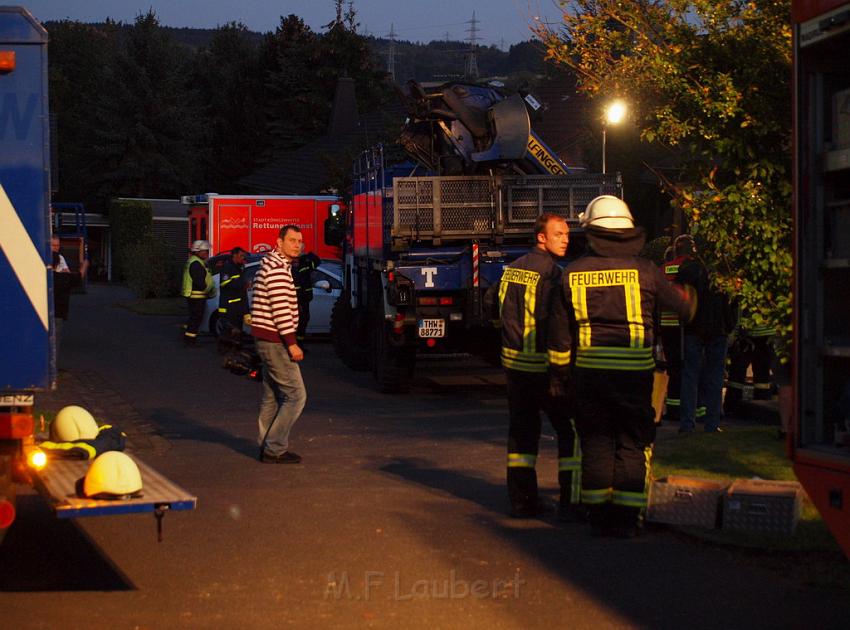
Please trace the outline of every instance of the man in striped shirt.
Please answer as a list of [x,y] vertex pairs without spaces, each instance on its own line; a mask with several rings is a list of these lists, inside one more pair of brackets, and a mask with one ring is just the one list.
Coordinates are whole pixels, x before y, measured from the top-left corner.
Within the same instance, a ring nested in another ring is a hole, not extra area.
[[306,391],[298,364],[305,356],[295,340],[298,323],[298,303],[291,270],[292,261],[299,256],[302,246],[302,233],[296,225],[282,227],[276,240],[276,247],[263,258],[260,270],[255,279],[251,318],[252,334],[255,338],[257,349],[263,363],[263,394],[258,421],[259,427],[260,461],[267,463],[300,463],[301,457],[288,449],[291,429],[300,416],[306,402]]

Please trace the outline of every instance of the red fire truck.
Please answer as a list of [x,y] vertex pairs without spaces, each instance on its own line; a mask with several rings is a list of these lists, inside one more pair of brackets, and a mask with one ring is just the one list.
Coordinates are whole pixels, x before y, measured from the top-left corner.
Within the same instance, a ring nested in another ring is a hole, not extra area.
[[795,280],[794,347],[795,431],[788,445],[796,474],[846,554],[850,556],[850,316],[850,178],[850,65],[847,60],[850,49],[850,2],[846,0],[792,0],[794,30],[794,156]]
[[189,204],[189,242],[200,239],[210,240],[213,255],[224,252],[238,246],[254,253],[262,253],[273,248],[280,228],[286,225],[298,225],[302,231],[306,251],[315,253],[323,259],[341,259],[341,248],[324,244],[324,225],[326,220],[342,212],[343,204],[340,198],[332,195],[314,196],[260,196],[209,194],[183,197],[182,202]]

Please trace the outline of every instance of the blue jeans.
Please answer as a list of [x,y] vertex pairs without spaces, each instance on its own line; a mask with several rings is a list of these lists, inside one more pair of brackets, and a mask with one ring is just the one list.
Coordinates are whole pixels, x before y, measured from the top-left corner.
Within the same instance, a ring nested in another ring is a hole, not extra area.
[[697,403],[706,407],[705,426],[705,431],[714,431],[719,426],[722,415],[722,392],[727,344],[727,336],[723,335],[702,336],[686,333],[684,339],[684,359],[682,367],[681,388],[680,431],[694,431]]
[[283,344],[256,339],[257,350],[263,362],[263,395],[258,420],[259,430],[258,445],[264,446],[265,452],[272,456],[279,456],[288,450],[291,429],[300,416],[306,403],[306,391],[298,364],[292,360]]

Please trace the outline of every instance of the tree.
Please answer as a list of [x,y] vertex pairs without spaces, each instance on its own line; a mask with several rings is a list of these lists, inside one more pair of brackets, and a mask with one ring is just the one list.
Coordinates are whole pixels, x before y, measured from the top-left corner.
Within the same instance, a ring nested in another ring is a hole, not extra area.
[[774,325],[780,333],[790,330],[791,295],[790,68],[791,44],[789,0],[576,0],[562,3],[563,27],[558,33],[544,26],[535,27],[538,37],[546,43],[548,60],[569,66],[578,74],[580,90],[596,99],[627,98],[643,141],[666,146],[679,166],[675,177],[655,169],[673,202],[690,220],[691,230],[704,244],[702,253],[720,288],[739,296],[749,325]]
[[97,126],[91,115],[105,94],[110,92],[109,75],[110,65],[115,53],[114,39],[111,35],[115,25],[109,22],[101,29],[69,20],[49,24],[49,75],[50,111],[56,122],[56,138],[58,173],[57,200],[92,202],[91,194],[95,186],[96,173],[90,168],[90,142]]
[[302,145],[319,133],[327,123],[330,107],[329,102],[321,92],[317,79],[316,69],[323,61],[319,54],[316,34],[298,16],[290,15],[282,18],[275,32],[265,37],[260,54],[264,75],[265,99],[265,112],[273,154],[278,154]]
[[203,190],[232,191],[238,179],[253,170],[268,141],[264,129],[265,122],[258,48],[249,38],[249,32],[243,24],[234,22],[216,29],[209,45],[199,50],[194,61],[191,84],[203,98],[198,99],[203,130],[203,142],[199,156],[203,172],[201,179]]
[[121,39],[117,55],[110,69],[109,90],[100,96],[98,105],[93,112],[95,131],[91,140],[92,156],[88,166],[99,175],[99,188],[104,194],[142,197],[178,195],[196,186],[198,166],[195,153],[202,130],[198,124],[198,100],[187,88],[184,80],[186,65],[184,52],[170,39],[160,26],[156,15],[151,11],[137,17],[132,28],[118,34]]

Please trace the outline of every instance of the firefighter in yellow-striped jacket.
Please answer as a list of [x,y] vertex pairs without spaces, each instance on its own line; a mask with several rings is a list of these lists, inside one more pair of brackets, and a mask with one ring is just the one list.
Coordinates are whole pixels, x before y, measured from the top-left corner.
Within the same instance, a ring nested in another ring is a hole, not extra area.
[[[557,302],[561,273],[555,258],[565,256],[569,239],[569,229],[562,216],[545,212],[535,223],[535,246],[505,269],[500,282],[492,286],[485,296],[485,307],[495,314],[497,306],[502,326],[501,361],[506,370],[509,411],[509,432],[507,454],[507,483],[511,515],[520,519],[540,515],[536,470],[541,424],[540,411],[545,412],[558,435],[560,501],[559,514],[564,521],[578,518],[580,456],[573,426],[569,390],[570,339],[567,327],[554,327],[554,334],[550,334],[550,319],[559,312]],[[560,314],[565,318],[565,310],[561,307]]]
[[234,247],[230,253],[230,257],[223,265],[220,272],[220,293],[218,313],[225,318],[230,327],[241,333],[244,321],[244,317],[249,311],[247,292],[248,285],[243,276],[247,252],[240,247]]
[[[724,414],[733,415],[741,413],[744,391],[747,386],[747,370],[751,365],[753,377],[753,400],[770,400],[772,396],[771,367],[774,361],[774,355],[772,342],[775,332],[773,326],[757,325],[746,326],[741,325],[736,329],[734,340],[729,349],[729,364],[726,394],[723,403]],[[743,321],[749,321],[750,317],[746,317]]]
[[[677,312],[667,309],[661,309],[660,314],[659,330],[669,379],[665,401],[666,413],[664,419],[678,425],[680,418],[682,361],[683,345],[683,332]],[[673,258],[662,265],[663,272],[667,280],[671,282],[675,280],[681,265],[693,258],[695,251],[693,236],[684,233],[675,239],[672,250]],[[705,410],[703,406],[697,409],[697,416],[704,416]]]
[[691,318],[694,303],[688,297],[688,292],[669,283],[654,262],[637,256],[644,244],[645,234],[641,228],[635,228],[628,206],[616,197],[605,195],[592,200],[579,220],[588,238],[589,252],[566,267],[562,282],[564,298],[569,308],[574,344],[573,388],[576,394],[576,423],[582,448],[582,478],[581,501],[588,506],[590,524],[595,535],[629,537],[638,534],[638,514],[646,505],[651,449],[655,436],[654,413],[652,406],[653,370],[653,321],[656,306],[674,311],[687,320]]

